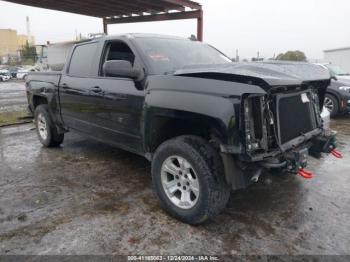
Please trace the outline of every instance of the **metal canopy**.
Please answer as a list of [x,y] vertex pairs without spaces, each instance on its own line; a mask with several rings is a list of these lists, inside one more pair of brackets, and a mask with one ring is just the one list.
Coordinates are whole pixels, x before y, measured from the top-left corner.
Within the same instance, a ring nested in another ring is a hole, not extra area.
[[104,31],[107,35],[107,25],[109,24],[130,23],[171,20],[190,19],[197,19],[197,36],[198,40],[202,41],[203,35],[203,12],[200,4],[189,0],[131,0],[127,1],[123,0],[86,0],[82,1],[78,0],[6,0],[4,1],[30,6],[67,12],[90,16],[102,18]]

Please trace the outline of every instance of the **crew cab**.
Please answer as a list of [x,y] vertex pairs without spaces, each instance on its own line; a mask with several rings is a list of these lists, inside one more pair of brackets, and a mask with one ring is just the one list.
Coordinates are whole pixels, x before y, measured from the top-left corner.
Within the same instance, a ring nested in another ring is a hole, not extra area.
[[152,163],[152,178],[155,194],[164,208],[174,217],[189,224],[198,224],[213,217],[225,208],[231,190],[245,188],[258,180],[264,169],[275,169],[301,175],[306,178],[311,178],[312,174],[304,170],[307,164],[307,156],[320,157],[321,153],[336,153],[335,135],[324,130],[320,112],[330,78],[328,70],[306,63],[234,63],[220,51],[204,43],[176,37],[144,34],[127,34],[88,40],[75,45],[62,72],[30,73],[26,82],[29,107],[34,113],[37,132],[41,143],[47,147],[59,146],[63,141],[65,132],[75,131],[145,157]]

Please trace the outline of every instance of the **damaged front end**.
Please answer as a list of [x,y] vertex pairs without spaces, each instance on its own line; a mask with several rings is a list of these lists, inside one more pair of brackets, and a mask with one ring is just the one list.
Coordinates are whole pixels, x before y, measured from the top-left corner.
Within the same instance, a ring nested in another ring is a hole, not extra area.
[[242,144],[242,150],[240,154],[231,155],[223,154],[223,158],[226,170],[226,177],[234,189],[243,188],[254,182],[258,181],[259,177],[264,169],[277,169],[283,172],[298,174],[304,178],[309,179],[313,177],[312,173],[306,171],[308,156],[320,158],[323,153],[327,154],[331,153],[341,159],[341,154],[335,150],[337,146],[335,133],[326,128],[321,112],[324,94],[328,84],[326,80],[297,86],[285,87],[275,87],[268,90],[266,94],[247,94],[242,97],[240,108],[240,121],[239,126]]
[[[220,144],[221,155],[224,163],[226,179],[233,189],[246,188],[251,182],[256,182],[264,169],[276,169],[300,175],[305,178],[311,178],[312,174],[306,171],[308,155],[318,158],[324,153],[331,153],[340,159],[341,154],[336,151],[336,138],[333,132],[328,131],[322,118],[321,113],[326,92],[330,82],[329,72],[321,68],[308,63],[283,62],[273,61],[264,63],[239,63],[224,65],[214,65],[209,68],[205,66],[201,67],[197,66],[181,70],[175,75],[212,79],[248,85],[245,90],[234,85],[232,95],[228,96],[234,104],[235,112],[234,120],[230,121],[228,133],[228,143]],[[255,93],[257,86],[261,90]]]
[[[279,169],[291,173],[298,174],[305,178],[312,178],[312,173],[305,171],[308,155],[319,158],[322,153],[327,153],[340,154],[335,151],[336,145],[335,134],[324,129],[323,120],[321,116],[321,110],[323,106],[324,88],[327,84],[326,81],[321,82],[310,83],[295,87],[278,87],[272,88],[264,95],[249,94],[244,97],[241,104],[241,123],[240,127],[244,141],[245,153],[237,156],[244,171],[244,165],[250,166],[254,165],[256,171],[251,174],[254,182],[256,179],[256,174],[260,174],[262,169]],[[322,102],[319,101],[322,96]]]

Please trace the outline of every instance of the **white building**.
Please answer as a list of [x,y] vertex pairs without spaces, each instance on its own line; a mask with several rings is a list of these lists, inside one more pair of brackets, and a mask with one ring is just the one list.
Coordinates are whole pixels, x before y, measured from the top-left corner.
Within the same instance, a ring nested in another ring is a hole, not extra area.
[[58,71],[62,70],[70,52],[72,48],[75,44],[79,42],[80,41],[71,41],[69,42],[65,42],[50,44],[48,46],[47,52],[48,64],[50,68],[54,71]]
[[324,52],[324,58],[325,62],[329,62],[340,67],[345,71],[349,73],[350,73],[350,47],[345,47],[347,48],[342,48],[326,50]]

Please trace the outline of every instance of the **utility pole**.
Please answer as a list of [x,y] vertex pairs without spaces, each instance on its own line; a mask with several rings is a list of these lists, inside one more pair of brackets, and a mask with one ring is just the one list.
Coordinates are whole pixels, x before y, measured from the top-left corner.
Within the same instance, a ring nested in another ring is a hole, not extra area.
[[27,32],[28,44],[30,45],[34,44],[32,42],[31,32],[30,29],[30,25],[29,16],[26,16],[26,20]]

